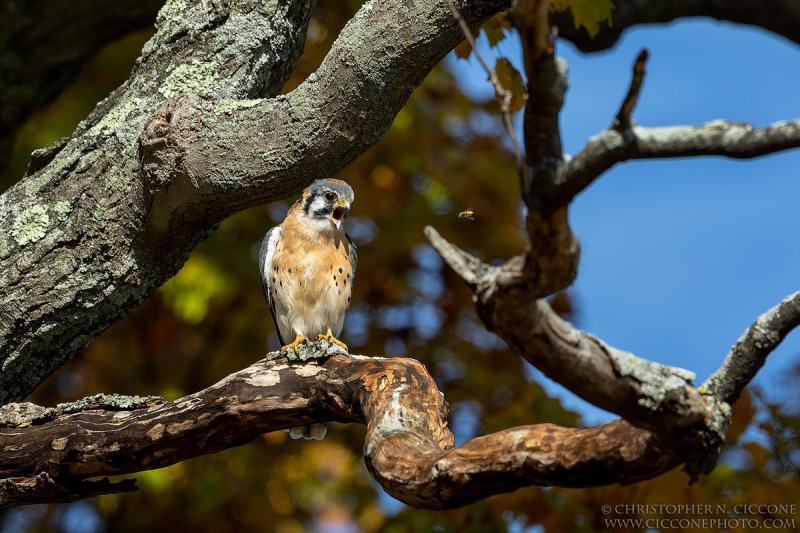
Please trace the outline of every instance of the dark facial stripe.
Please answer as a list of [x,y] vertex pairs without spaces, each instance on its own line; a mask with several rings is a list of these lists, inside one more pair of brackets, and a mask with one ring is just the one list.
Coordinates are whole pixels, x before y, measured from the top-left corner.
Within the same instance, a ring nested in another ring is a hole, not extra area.
[[305,201],[303,205],[303,209],[304,215],[308,216],[310,212],[311,206],[314,200],[315,195],[312,193],[310,194],[309,194]]

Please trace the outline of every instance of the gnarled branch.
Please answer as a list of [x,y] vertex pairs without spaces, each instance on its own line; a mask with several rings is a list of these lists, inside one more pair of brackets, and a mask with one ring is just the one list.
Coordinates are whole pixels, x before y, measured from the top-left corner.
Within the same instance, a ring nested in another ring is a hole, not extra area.
[[635,158],[719,154],[734,157],[752,157],[800,145],[800,122],[780,123],[760,130],[719,121],[702,127],[645,129],[635,126],[630,119],[642,85],[646,52],[641,52],[635,63],[630,87],[613,124],[570,161],[561,152],[558,116],[566,85],[566,66],[560,66],[552,53],[535,52],[538,40],[531,20],[518,16],[515,20],[523,40],[530,98],[526,108],[525,135],[528,161],[531,172],[531,188],[523,198],[529,209],[525,221],[530,243],[525,255],[514,257],[500,267],[490,267],[445,240],[433,228],[426,228],[426,236],[445,261],[463,278],[475,296],[478,314],[487,326],[547,376],[593,404],[621,415],[625,421],[665,438],[669,435],[694,435],[686,460],[686,470],[694,478],[713,469],[728,426],[730,406],[743,386],[751,380],[765,357],[800,319],[795,294],[758,321],[732,351],[727,363],[700,391],[693,386],[694,373],[634,357],[574,327],[557,316],[543,297],[569,286],[576,274],[579,245],[567,222],[568,205],[576,195],[616,162]]
[[171,402],[152,398],[134,399],[128,404],[120,397],[93,397],[77,405],[68,404],[50,410],[12,403],[0,415],[0,502],[4,507],[39,501],[68,501],[100,493],[132,489],[130,483],[86,485],[87,478],[131,473],[160,467],[249,442],[258,435],[311,422],[332,421],[367,423],[364,457],[371,473],[389,494],[417,508],[454,508],[491,495],[530,485],[589,486],[631,482],[654,477],[680,464],[688,457],[696,435],[689,433],[666,438],[619,420],[588,429],[563,428],[550,424],[517,427],[476,438],[455,449],[446,421],[447,404],[425,368],[416,360],[337,355],[321,361],[291,362],[277,352],[202,391]]
[[[480,285],[473,285],[470,277],[468,282],[476,294],[479,314],[488,327],[502,338],[523,357],[549,377],[592,404],[620,415],[633,425],[656,431],[682,432],[710,417],[709,407],[691,383],[695,377],[692,372],[647,361],[612,347],[593,336],[577,329],[556,315],[544,299],[533,299],[523,288],[505,284],[497,280],[502,269],[486,270]],[[464,268],[449,258],[468,256],[472,259],[463,265],[481,264],[478,260],[443,239],[430,227],[425,233],[433,245],[460,275]],[[514,266],[521,270],[525,268],[521,262],[509,262],[504,266],[508,271]],[[506,274],[511,279],[525,279],[525,274],[519,271],[516,275]]]

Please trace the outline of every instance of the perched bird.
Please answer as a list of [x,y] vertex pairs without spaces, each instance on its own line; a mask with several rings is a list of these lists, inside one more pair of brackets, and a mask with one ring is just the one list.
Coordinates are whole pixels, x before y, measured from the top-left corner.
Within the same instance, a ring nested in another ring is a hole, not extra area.
[[[316,180],[303,191],[302,195],[290,208],[283,222],[266,233],[261,246],[259,261],[263,292],[274,320],[283,351],[292,350],[299,355],[300,345],[308,340],[325,339],[347,351],[347,346],[337,338],[341,333],[346,310],[350,304],[357,263],[356,247],[342,227],[343,220],[349,213],[354,197],[353,189],[345,182],[335,179]],[[325,423],[289,430],[292,438],[322,438],[325,433]]]
[[350,304],[357,263],[356,247],[342,227],[343,220],[349,213],[354,197],[353,189],[344,181],[333,179],[315,180],[290,208],[283,222],[266,233],[261,246],[259,261],[263,291],[277,329],[283,351],[291,349],[297,352],[302,342],[323,338],[347,351],[347,346],[337,338],[341,332],[346,310]]

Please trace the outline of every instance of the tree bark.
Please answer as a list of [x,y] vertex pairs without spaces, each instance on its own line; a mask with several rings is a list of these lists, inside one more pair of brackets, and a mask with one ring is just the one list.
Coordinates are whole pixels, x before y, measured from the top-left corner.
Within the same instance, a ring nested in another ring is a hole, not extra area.
[[531,485],[594,486],[617,482],[633,482],[658,475],[680,464],[686,448],[620,421],[588,429],[563,428],[550,424],[517,427],[480,437],[454,449],[452,433],[446,428],[447,404],[426,369],[417,360],[335,355],[323,361],[291,362],[276,352],[267,358],[195,394],[168,403],[158,398],[131,398],[101,395],[51,409],[25,404],[9,404],[0,411],[0,505],[8,506],[45,501],[68,501],[101,493],[132,490],[131,484],[87,483],[88,478],[126,474],[161,467],[247,443],[262,433],[320,421],[367,423],[364,455],[370,472],[389,494],[414,507],[436,509],[457,507],[496,494]]
[[[0,508],[31,503],[72,501],[97,495],[135,490],[134,481],[91,480],[99,476],[122,475],[165,466],[246,443],[263,433],[315,422],[354,422],[368,425],[363,454],[370,473],[391,496],[418,508],[440,509],[458,507],[497,494],[532,485],[578,487],[637,482],[660,475],[682,464],[693,478],[713,467],[730,418],[729,402],[733,402],[770,353],[800,320],[800,293],[795,293],[758,318],[736,343],[720,369],[698,391],[691,386],[687,372],[643,361],[614,349],[550,316],[560,331],[534,333],[531,338],[548,337],[571,345],[560,353],[562,370],[550,377],[567,384],[571,375],[580,374],[586,388],[612,400],[602,405],[624,413],[627,418],[585,429],[565,428],[550,424],[516,427],[471,439],[456,449],[447,424],[447,403],[423,365],[413,359],[383,358],[338,354],[327,357],[325,342],[310,347],[319,358],[304,362],[290,361],[279,351],[205,389],[169,403],[158,397],[96,396],[47,409],[30,403],[11,403],[0,409]],[[451,266],[451,253],[459,253],[439,237],[429,236]],[[573,371],[562,363],[567,355],[580,369]],[[605,357],[617,366],[615,375],[607,373]]]

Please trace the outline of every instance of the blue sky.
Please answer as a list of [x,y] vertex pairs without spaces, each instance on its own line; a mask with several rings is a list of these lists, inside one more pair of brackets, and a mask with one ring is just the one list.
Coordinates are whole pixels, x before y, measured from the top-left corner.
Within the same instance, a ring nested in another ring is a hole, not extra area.
[[[700,382],[718,367],[732,344],[757,316],[800,288],[800,149],[743,161],[709,157],[624,163],[611,170],[576,199],[571,210],[572,226],[582,242],[582,260],[574,293],[580,304],[580,328],[592,332],[614,346],[647,358],[693,370]],[[662,26],[651,26],[628,31],[613,50],[585,56],[561,39],[555,51],[568,60],[570,85],[561,117],[564,150],[573,155],[592,137],[610,124],[626,91],[633,62],[642,46],[650,51],[643,91],[633,117],[639,125],[651,127],[702,123],[718,119],[764,125],[781,120],[800,119],[800,49],[791,42],[761,30],[703,19],[695,19]],[[800,360],[800,333],[794,331],[772,355],[756,380],[776,399],[789,397],[791,384],[787,371]],[[466,61],[449,58],[463,88],[476,99],[491,98],[492,90],[474,58]],[[500,53],[519,67],[522,57],[514,38],[506,39],[498,49],[489,50],[483,37],[481,50],[491,65]],[[581,411],[591,423],[613,418],[549,384],[568,405]]]

